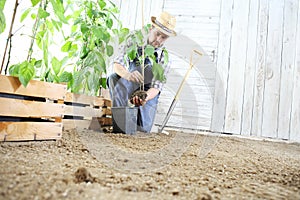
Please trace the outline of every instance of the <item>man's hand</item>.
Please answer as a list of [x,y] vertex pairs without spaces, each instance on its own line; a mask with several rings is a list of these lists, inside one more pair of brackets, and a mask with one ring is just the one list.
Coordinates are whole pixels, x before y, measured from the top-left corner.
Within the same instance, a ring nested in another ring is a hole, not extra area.
[[137,90],[139,91],[136,91],[132,94],[130,98],[130,102],[136,106],[144,106],[146,104],[148,95],[146,91],[141,90]]
[[122,78],[126,78],[125,79],[132,82],[143,83],[143,77],[139,71],[132,71],[134,72],[129,72]]
[[146,99],[144,100],[138,97],[139,96],[134,96],[132,99],[132,103],[137,106],[144,106],[146,103]]

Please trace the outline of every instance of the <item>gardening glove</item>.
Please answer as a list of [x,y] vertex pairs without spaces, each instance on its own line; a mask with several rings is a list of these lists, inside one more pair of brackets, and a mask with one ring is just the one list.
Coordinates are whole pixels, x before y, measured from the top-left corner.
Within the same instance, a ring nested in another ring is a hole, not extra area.
[[138,71],[134,71],[132,72],[128,72],[124,77],[125,79],[132,82],[143,83],[143,79],[144,81],[142,74]]

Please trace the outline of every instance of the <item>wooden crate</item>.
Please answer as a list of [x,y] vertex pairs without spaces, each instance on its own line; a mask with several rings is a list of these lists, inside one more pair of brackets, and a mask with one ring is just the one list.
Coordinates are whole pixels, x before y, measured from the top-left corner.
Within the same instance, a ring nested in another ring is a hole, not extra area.
[[0,75],[0,141],[16,141],[39,140],[61,139],[62,133],[62,121],[64,109],[63,99],[65,98],[67,86],[63,85],[33,80],[29,82],[26,88],[22,85],[17,77]]
[[64,102],[65,106],[63,122],[63,126],[64,130],[72,129],[76,128],[85,129],[94,129],[92,130],[98,129],[102,126],[112,125],[111,112],[111,100],[107,98],[103,98],[99,97],[85,95],[81,94],[67,93]]

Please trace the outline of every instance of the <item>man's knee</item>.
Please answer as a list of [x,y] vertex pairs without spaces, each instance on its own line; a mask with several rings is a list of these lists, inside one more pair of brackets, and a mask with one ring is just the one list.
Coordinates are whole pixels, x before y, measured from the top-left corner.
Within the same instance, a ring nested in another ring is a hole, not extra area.
[[107,78],[106,83],[108,88],[114,88],[117,83],[121,77],[117,74],[115,73],[112,74]]

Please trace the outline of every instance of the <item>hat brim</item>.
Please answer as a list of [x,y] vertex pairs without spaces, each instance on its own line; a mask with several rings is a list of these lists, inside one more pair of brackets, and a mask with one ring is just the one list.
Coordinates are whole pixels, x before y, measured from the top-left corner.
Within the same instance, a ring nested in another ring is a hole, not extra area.
[[[151,17],[152,24],[157,28],[163,33],[169,36],[175,36],[177,35],[175,31],[173,30],[171,30],[165,27],[162,27],[162,25],[157,23],[156,17]],[[165,30],[166,29],[168,30]]]

